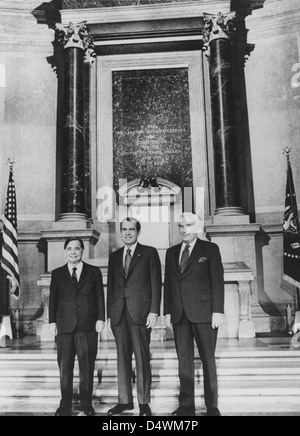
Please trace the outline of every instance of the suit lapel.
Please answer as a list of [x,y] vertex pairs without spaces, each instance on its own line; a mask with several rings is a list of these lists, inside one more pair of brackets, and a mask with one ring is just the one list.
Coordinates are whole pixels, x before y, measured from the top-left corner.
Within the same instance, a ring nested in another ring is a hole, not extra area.
[[175,257],[175,262],[178,272],[182,273],[181,272],[180,265],[180,254],[182,246],[182,244],[178,244],[180,245],[176,246],[174,251]]
[[117,254],[117,266],[120,273],[123,278],[124,276],[124,270],[123,259],[124,249],[120,249]]
[[87,274],[87,266],[84,262],[83,264],[83,267],[79,282],[80,284],[83,281]]
[[62,271],[66,278],[73,284],[72,278],[69,271],[68,264],[66,264],[62,269]]

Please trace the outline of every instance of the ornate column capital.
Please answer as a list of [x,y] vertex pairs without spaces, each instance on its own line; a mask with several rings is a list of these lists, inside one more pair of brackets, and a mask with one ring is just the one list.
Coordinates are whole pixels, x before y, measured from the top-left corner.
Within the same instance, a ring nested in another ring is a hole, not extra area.
[[87,23],[86,21],[74,25],[71,21],[68,26],[58,23],[56,24],[56,28],[58,31],[58,42],[62,45],[64,49],[71,48],[77,48],[82,49],[85,53],[85,61],[92,64],[96,56],[94,41],[88,30]]
[[214,40],[223,38],[224,39],[230,39],[232,34],[235,29],[234,23],[237,17],[236,11],[225,15],[221,12],[216,15],[210,14],[204,14],[204,19],[205,25],[203,31],[203,36],[205,47],[208,48],[210,43]]

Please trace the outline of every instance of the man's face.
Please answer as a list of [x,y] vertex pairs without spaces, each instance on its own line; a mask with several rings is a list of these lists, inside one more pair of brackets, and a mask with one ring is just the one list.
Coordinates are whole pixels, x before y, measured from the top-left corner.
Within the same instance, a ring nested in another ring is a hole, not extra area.
[[135,223],[127,222],[123,222],[122,225],[121,233],[122,241],[123,241],[125,245],[129,247],[134,245],[137,241],[140,234],[141,233],[137,231]]
[[184,220],[183,221],[179,223],[179,230],[182,241],[187,244],[191,244],[193,242],[197,239],[197,233],[195,233],[195,228],[196,224],[195,222],[191,222]]
[[65,251],[68,262],[74,265],[76,265],[80,263],[82,259],[83,255],[83,250],[79,241],[71,241],[68,245]]

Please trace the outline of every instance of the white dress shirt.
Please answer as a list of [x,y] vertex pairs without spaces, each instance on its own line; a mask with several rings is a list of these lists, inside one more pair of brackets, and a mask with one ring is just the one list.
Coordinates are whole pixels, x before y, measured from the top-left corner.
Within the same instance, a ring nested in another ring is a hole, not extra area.
[[125,268],[125,261],[127,253],[127,252],[130,248],[131,252],[131,258],[133,258],[134,254],[138,244],[138,242],[136,242],[133,246],[129,247],[125,246],[124,248],[123,259],[123,265]]
[[187,245],[189,245],[189,256],[191,256],[193,250],[197,242],[197,237],[192,243],[188,244],[183,241],[182,246],[179,259],[179,265],[181,264],[182,256],[185,249]]
[[82,261],[77,265],[75,265],[68,263],[68,268],[71,276],[71,278],[73,274],[73,270],[74,268],[78,269],[76,271],[77,280],[79,283],[83,268],[83,263]]

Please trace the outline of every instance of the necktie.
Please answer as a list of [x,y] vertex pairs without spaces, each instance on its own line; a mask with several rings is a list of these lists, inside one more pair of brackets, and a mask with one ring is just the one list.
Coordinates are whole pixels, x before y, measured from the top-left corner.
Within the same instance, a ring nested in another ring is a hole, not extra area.
[[73,269],[72,279],[75,284],[79,283],[78,282],[77,275],[76,276],[77,269],[75,266]]
[[127,278],[129,271],[131,260],[132,260],[131,251],[132,250],[128,249],[127,252],[125,259],[124,272],[126,278]]
[[182,273],[185,271],[189,258],[190,255],[189,250],[190,246],[188,245],[187,244],[183,252],[180,264],[180,268]]

